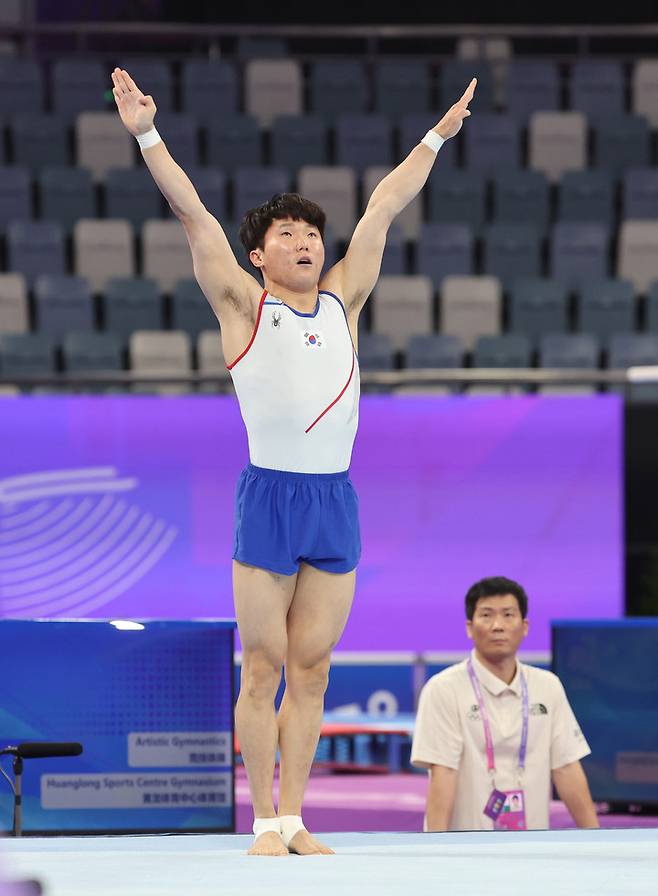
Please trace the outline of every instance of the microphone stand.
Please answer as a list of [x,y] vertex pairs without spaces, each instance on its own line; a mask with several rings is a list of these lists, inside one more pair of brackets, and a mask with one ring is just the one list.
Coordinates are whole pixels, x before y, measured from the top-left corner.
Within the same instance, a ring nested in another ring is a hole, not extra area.
[[8,781],[12,789],[14,796],[13,829],[13,837],[22,837],[22,778],[24,758],[49,758],[63,756],[79,756],[83,750],[82,745],[75,743],[24,743],[0,749],[0,756],[9,755],[13,756],[13,770],[15,777],[15,782],[11,781],[4,769],[0,765],[0,772]]

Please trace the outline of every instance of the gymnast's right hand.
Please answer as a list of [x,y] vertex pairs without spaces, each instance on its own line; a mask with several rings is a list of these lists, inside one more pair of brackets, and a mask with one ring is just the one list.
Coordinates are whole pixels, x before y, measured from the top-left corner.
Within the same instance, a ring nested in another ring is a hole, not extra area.
[[112,73],[113,89],[114,96],[122,122],[130,133],[135,136],[145,133],[151,130],[156,112],[156,106],[152,97],[144,95],[126,71],[116,67]]

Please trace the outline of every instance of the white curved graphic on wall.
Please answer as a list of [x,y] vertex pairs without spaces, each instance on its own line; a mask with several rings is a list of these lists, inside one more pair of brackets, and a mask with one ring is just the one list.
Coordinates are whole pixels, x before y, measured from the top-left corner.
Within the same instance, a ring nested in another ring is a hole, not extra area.
[[0,601],[5,615],[24,616],[86,614],[108,603],[125,592],[147,574],[167,552],[179,533],[175,527],[134,505],[119,495],[137,488],[139,481],[134,478],[119,477],[116,469],[111,467],[90,467],[39,472],[0,480]]

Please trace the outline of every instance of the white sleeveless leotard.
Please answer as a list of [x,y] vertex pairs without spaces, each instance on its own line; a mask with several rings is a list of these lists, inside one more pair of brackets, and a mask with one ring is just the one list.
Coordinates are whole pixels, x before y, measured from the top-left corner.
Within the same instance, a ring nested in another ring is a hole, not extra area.
[[308,314],[298,312],[265,291],[262,296],[252,337],[245,350],[227,367],[231,374],[247,431],[251,464],[259,467],[303,473],[334,473],[348,470],[358,423],[359,368],[342,302],[331,293],[319,291],[315,312]]

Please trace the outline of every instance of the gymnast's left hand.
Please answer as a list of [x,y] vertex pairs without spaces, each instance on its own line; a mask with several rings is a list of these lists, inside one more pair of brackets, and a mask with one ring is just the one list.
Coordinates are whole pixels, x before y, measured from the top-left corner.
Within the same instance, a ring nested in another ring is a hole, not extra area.
[[448,111],[433,129],[438,134],[445,139],[453,137],[458,133],[462,126],[463,120],[472,114],[468,109],[468,104],[473,98],[477,82],[477,78],[473,78],[462,96]]

